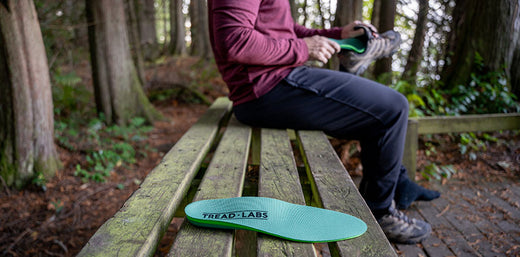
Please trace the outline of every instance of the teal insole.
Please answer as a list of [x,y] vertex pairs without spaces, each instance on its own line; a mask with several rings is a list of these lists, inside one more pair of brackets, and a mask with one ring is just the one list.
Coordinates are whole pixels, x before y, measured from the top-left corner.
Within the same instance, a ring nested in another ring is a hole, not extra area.
[[353,216],[343,213],[320,208],[294,204],[272,198],[256,197],[240,197],[236,198],[219,199],[198,201],[190,204],[184,209],[188,219],[192,224],[205,227],[229,229],[243,229],[256,231],[290,240],[302,242],[329,242],[353,238],[362,235],[367,229],[367,225],[361,220]]
[[350,50],[360,54],[364,52],[366,49],[366,44],[361,40],[357,38],[338,39],[334,39],[330,38],[330,40],[337,42],[343,50]]

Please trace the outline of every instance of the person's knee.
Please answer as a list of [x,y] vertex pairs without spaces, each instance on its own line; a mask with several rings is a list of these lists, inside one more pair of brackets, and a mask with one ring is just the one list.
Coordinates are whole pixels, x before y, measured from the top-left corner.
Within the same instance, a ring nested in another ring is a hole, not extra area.
[[393,120],[407,118],[408,114],[408,109],[409,107],[407,98],[402,94],[396,91],[394,91],[389,95],[388,96],[387,101],[385,101],[383,108],[385,108],[387,112],[389,115],[390,120]]
[[397,92],[396,95],[396,101],[395,105],[396,111],[402,112],[405,117],[409,116],[408,115],[409,108],[409,104],[407,98],[402,94]]

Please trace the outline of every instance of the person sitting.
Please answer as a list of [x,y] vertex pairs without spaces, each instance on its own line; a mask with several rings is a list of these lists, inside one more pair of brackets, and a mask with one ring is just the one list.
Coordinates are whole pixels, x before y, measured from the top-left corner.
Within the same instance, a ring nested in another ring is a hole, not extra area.
[[335,54],[341,51],[340,45],[329,38],[338,39],[352,38],[364,35],[366,30],[360,27],[368,27],[374,37],[384,39],[373,26],[357,21],[344,26],[327,29],[309,29],[296,23],[292,18],[288,1],[270,0],[208,0],[210,39],[217,66],[229,89],[229,97],[233,104],[233,112],[238,120],[251,126],[272,128],[306,130],[320,130],[333,137],[359,140],[362,150],[363,177],[358,189],[386,235],[391,241],[399,243],[417,243],[428,237],[432,227],[424,221],[410,218],[396,208],[396,190],[399,194],[399,206],[408,206],[413,200],[430,200],[438,197],[437,192],[425,189],[409,179],[401,162],[403,154],[408,118],[408,102],[404,96],[393,89],[351,73],[306,66],[307,61],[318,61],[325,63]]

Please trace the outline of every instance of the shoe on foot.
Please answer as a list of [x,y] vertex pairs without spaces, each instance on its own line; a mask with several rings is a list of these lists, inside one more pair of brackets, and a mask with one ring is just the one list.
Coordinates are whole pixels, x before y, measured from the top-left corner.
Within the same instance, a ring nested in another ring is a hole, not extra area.
[[365,26],[359,26],[366,32],[362,35],[355,38],[360,41],[366,46],[364,52],[355,51],[348,49],[342,50],[338,55],[340,62],[340,70],[359,75],[363,73],[373,61],[381,58],[390,56],[396,52],[401,42],[401,37],[399,33],[392,30],[384,32],[377,37],[374,37],[371,30]]
[[418,243],[427,238],[431,233],[431,225],[424,221],[410,218],[400,211],[395,208],[395,202],[393,202],[387,213],[377,220],[383,231],[389,240],[395,243],[408,244],[413,244]]

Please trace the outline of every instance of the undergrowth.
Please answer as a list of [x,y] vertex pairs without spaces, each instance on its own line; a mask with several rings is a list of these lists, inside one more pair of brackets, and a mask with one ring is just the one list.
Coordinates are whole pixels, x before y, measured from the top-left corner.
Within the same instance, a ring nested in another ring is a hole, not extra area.
[[[93,95],[82,83],[81,79],[74,72],[64,73],[57,71],[53,76],[53,94],[55,121],[55,139],[60,146],[71,152],[81,153],[85,158],[75,165],[75,175],[80,177],[85,181],[104,182],[117,167],[125,167],[136,162],[136,158],[146,156],[147,151],[153,151],[146,142],[148,132],[153,128],[146,124],[145,118],[137,117],[131,119],[128,126],[108,125],[103,114],[97,115],[92,103]],[[40,186],[46,182],[37,177],[33,182]]]
[[[508,82],[505,71],[486,71],[482,57],[477,52],[475,60],[476,68],[475,72],[471,73],[469,83],[465,85],[459,85],[452,87],[446,87],[439,81],[427,81],[419,79],[421,86],[413,85],[403,80],[396,82],[393,88],[402,93],[407,97],[409,104],[409,111],[410,117],[436,116],[455,116],[469,114],[507,113],[520,112],[520,107],[517,96],[510,92]],[[479,152],[486,149],[490,143],[500,143],[496,138],[487,133],[455,133],[449,134],[458,144],[461,155],[470,160],[476,160]],[[457,171],[450,165],[445,165],[430,163],[422,172],[423,177],[429,179],[439,179],[443,177],[449,178]],[[426,155],[435,153],[435,143],[426,141]]]

